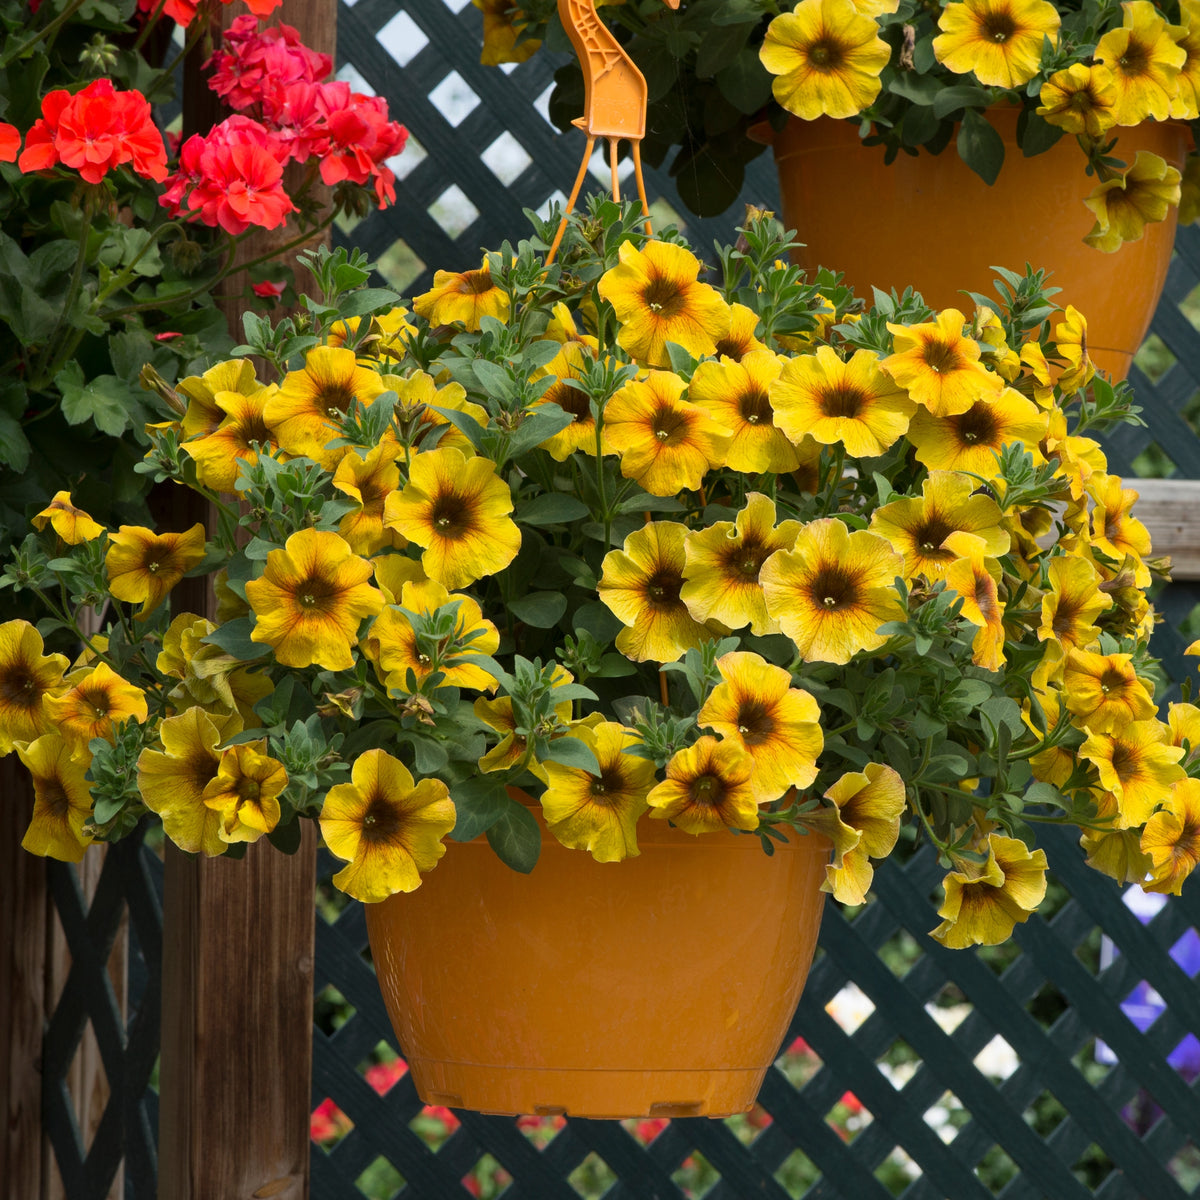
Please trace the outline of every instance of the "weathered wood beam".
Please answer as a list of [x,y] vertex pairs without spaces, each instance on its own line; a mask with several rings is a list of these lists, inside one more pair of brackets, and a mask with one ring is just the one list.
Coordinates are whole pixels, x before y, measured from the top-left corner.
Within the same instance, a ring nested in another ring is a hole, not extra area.
[[1181,581],[1200,579],[1200,480],[1154,479],[1123,479],[1124,487],[1132,488],[1140,494],[1133,514],[1145,524],[1151,536],[1154,555],[1169,555],[1172,561],[1171,578]]

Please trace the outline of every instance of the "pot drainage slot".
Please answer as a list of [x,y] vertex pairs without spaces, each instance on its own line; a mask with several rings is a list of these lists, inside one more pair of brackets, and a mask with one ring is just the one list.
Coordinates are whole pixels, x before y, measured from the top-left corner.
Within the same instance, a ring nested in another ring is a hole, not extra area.
[[566,1107],[558,1105],[533,1105],[533,1114],[540,1117],[549,1117],[566,1115],[567,1110]]
[[425,1101],[427,1104],[449,1108],[464,1108],[463,1099],[459,1094],[431,1091]]
[[704,1108],[703,1102],[661,1102],[651,1104],[648,1115],[652,1118],[677,1118],[699,1116],[703,1114]]

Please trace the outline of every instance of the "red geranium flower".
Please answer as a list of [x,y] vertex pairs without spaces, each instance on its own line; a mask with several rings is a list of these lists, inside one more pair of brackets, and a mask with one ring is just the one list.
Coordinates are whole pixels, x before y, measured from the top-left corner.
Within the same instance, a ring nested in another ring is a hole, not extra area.
[[282,283],[278,283],[266,280],[251,284],[251,289],[256,296],[263,298],[277,298],[283,294],[286,286]]
[[385,164],[385,160],[400,153],[406,144],[408,134],[405,127],[389,119],[386,101],[381,98],[351,92],[347,83],[337,82],[322,86],[321,102],[326,111],[326,123],[330,136],[330,147],[320,166],[322,180],[330,187],[344,180],[361,185],[372,182],[381,207],[395,201],[394,174]]
[[254,17],[244,16],[236,19],[224,35],[222,48],[214,53],[206,65],[215,67],[208,85],[235,110],[242,111],[264,104],[264,94],[277,88],[300,82],[312,83],[325,79],[333,69],[330,56],[313,51],[302,42],[295,28],[281,23],[276,27],[260,30]]
[[19,131],[16,127],[6,123],[0,122],[0,162],[11,162],[16,161],[21,143],[21,136]]

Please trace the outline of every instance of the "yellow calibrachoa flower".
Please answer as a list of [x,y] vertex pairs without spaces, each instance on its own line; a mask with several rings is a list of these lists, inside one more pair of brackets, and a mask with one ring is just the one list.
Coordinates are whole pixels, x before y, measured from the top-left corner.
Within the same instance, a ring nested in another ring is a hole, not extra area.
[[335,426],[347,412],[353,399],[367,405],[387,389],[377,371],[359,364],[353,350],[328,346],[317,346],[307,352],[304,368],[287,373],[281,386],[267,400],[263,410],[263,420],[273,432],[278,443],[289,454],[311,458],[331,472],[350,449],[346,446],[329,446],[337,437]]
[[205,528],[201,522],[184,533],[159,533],[145,527],[121,525],[118,532],[110,534],[105,560],[109,589],[114,597],[127,602],[143,604],[137,616],[144,618],[159,604],[188,571],[203,560],[205,551]]
[[29,742],[53,730],[53,725],[43,707],[43,700],[61,690],[63,678],[68,666],[68,659],[62,654],[45,655],[43,639],[34,626],[23,620],[12,620],[0,625],[0,756],[9,754],[18,742]]
[[334,886],[365,903],[376,902],[398,892],[411,892],[420,885],[421,875],[433,869],[446,850],[442,840],[455,826],[456,810],[445,783],[433,777],[416,782],[404,764],[378,748],[361,753],[352,766],[351,782],[332,786],[325,799],[319,819],[323,837],[332,854],[349,863],[333,877]]
[[413,311],[434,326],[461,323],[468,332],[476,332],[481,328],[480,319],[486,315],[504,322],[508,317],[510,305],[508,294],[493,279],[486,253],[480,269],[461,272],[435,271],[433,288],[413,300]]
[[921,574],[931,582],[944,577],[946,570],[956,559],[955,553],[944,542],[954,532],[966,532],[981,539],[988,555],[995,557],[1008,553],[1011,538],[1001,524],[1001,511],[995,501],[983,493],[976,494],[977,481],[956,472],[931,471],[922,484],[922,497],[900,499],[876,509],[871,515],[870,530],[886,538],[904,557],[904,576],[908,581]]
[[685,382],[672,372],[651,371],[644,380],[630,380],[610,398],[604,410],[603,443],[606,451],[619,454],[621,472],[653,495],[672,496],[685,489],[698,489],[708,471],[723,464],[732,431],[713,420],[705,409],[684,399]]
[[266,754],[267,742],[263,740],[235,745],[221,752],[216,773],[203,790],[202,799],[205,806],[219,815],[218,835],[223,842],[253,842],[276,827],[282,815],[278,796],[288,784],[288,776],[283,764]]
[[483,43],[480,59],[482,65],[493,66],[508,63],[522,63],[532,56],[541,45],[541,40],[531,38],[517,39],[526,27],[520,8],[510,0],[472,0],[474,6],[483,12]]
[[802,526],[791,551],[777,551],[762,565],[760,576],[769,615],[779,622],[783,632],[793,639],[803,660],[846,664],[857,652],[878,649],[888,638],[877,631],[884,623],[904,618],[893,580],[903,572],[903,560],[882,537],[864,530],[849,533],[845,524],[835,518],[824,518]]
[[817,777],[817,760],[824,745],[818,702],[806,691],[792,687],[789,673],[751,652],[733,651],[716,660],[723,681],[713,689],[697,717],[698,726],[710,729],[747,751],[755,767],[751,781],[758,804],[767,803],[782,797],[790,788],[806,788]]
[[110,738],[113,724],[130,719],[143,724],[148,718],[148,707],[145,693],[138,687],[117,674],[104,662],[99,662],[93,667],[73,672],[62,681],[66,690],[56,695],[45,695],[43,702],[44,712],[48,719],[73,746],[76,753],[86,753],[87,743],[94,738]]
[[647,797],[656,780],[653,762],[627,752],[642,741],[636,734],[617,723],[603,722],[592,728],[577,726],[571,734],[592,749],[600,769],[600,775],[551,761],[544,764],[549,786],[539,799],[549,832],[567,848],[587,850],[597,862],[615,862],[639,854],[636,832],[637,819],[648,809]]
[[[480,696],[476,699],[473,706],[474,715],[486,725],[503,735],[500,741],[479,759],[479,769],[485,773],[508,769],[524,760],[526,768],[545,783],[547,776],[541,763],[531,756],[526,760],[528,743],[525,737],[517,732],[517,723],[512,697],[503,696],[492,699]],[[570,725],[572,716],[572,702],[568,700],[556,705],[554,711],[557,720],[563,726]],[[564,668],[556,663],[553,678],[556,685],[571,683],[574,677]],[[592,714],[598,724],[602,719],[601,714]]]
[[996,399],[1004,388],[1004,380],[981,364],[980,344],[963,334],[965,319],[960,311],[950,308],[939,313],[934,322],[907,326],[890,323],[886,326],[893,335],[894,352],[882,361],[882,369],[933,417],[946,417],[966,412],[981,399]]
[[1177,88],[1177,76],[1187,57],[1186,52],[1176,44],[1176,37],[1182,31],[1168,25],[1166,20],[1149,0],[1127,0],[1122,4],[1124,20],[1121,28],[1111,30],[1100,38],[1095,50],[1094,59],[1109,69],[1117,92],[1116,125],[1135,126],[1150,117],[1162,122],[1167,119]]
[[1147,720],[1155,715],[1155,705],[1145,684],[1137,675],[1132,664],[1132,654],[1117,654],[1101,655],[1073,648],[1067,652],[1063,692],[1066,706],[1076,719],[1076,724],[1092,732],[1116,732],[1131,722]]
[[1200,708],[1193,704],[1174,702],[1168,705],[1168,725],[1170,732],[1172,745],[1183,747],[1186,742],[1187,754],[1185,762],[1193,762],[1200,752]]
[[750,491],[745,507],[732,522],[717,522],[705,529],[688,531],[685,537],[684,583],[679,595],[697,622],[713,620],[734,630],[749,624],[754,635],[760,636],[779,632],[779,626],[768,614],[758,574],[764,561],[777,550],[791,549],[801,526],[797,521],[783,521],[776,527],[776,506],[768,496]]
[[932,47],[936,59],[956,74],[973,73],[982,84],[1014,89],[1027,82],[1039,70],[1044,38],[1055,46],[1061,21],[1057,9],[1045,0],[963,0],[946,4],[938,20],[940,35],[933,40]]
[[420,562],[398,553],[379,555],[372,560],[375,581],[383,593],[387,604],[399,604],[404,585],[408,583],[424,581],[428,578]]
[[356,554],[368,557],[387,547],[402,548],[406,543],[400,534],[384,525],[385,499],[400,486],[400,473],[396,461],[404,451],[395,441],[383,441],[364,455],[352,450],[339,462],[331,484],[358,504],[358,509],[345,515],[339,523],[338,532]]
[[1200,780],[1188,778],[1175,783],[1161,810],[1149,817],[1141,838],[1141,848],[1151,859],[1150,878],[1141,885],[1147,891],[1179,895],[1184,881],[1195,869],[1200,860]]
[[1180,49],[1184,51],[1185,57],[1176,79],[1176,91],[1171,104],[1170,115],[1172,119],[1193,120],[1200,116],[1200,2],[1196,0],[1181,0],[1180,7],[1181,26],[1171,28],[1171,33]]
[[620,244],[618,265],[605,273],[597,284],[600,296],[611,303],[621,327],[616,341],[636,361],[651,367],[669,367],[666,342],[677,343],[695,357],[714,354],[717,340],[728,332],[730,321],[729,307],[714,287],[698,281],[700,261],[685,247],[651,239],[639,250],[629,240]]
[[604,558],[597,591],[600,598],[625,626],[616,636],[615,647],[634,661],[674,662],[688,650],[713,637],[704,626],[693,619],[680,595],[684,584],[686,526],[675,522],[654,521],[628,535],[621,550],[610,551]]
[[1118,828],[1143,825],[1158,805],[1166,799],[1175,783],[1184,777],[1184,770],[1178,765],[1183,753],[1181,749],[1171,745],[1168,727],[1154,718],[1128,723],[1113,733],[1090,732],[1077,754],[1095,765],[1099,774],[1100,785],[1115,796],[1119,805]]
[[1136,490],[1123,487],[1120,476],[1094,474],[1089,481],[1087,490],[1094,502],[1091,521],[1091,545],[1119,562],[1124,562],[1127,556],[1132,556],[1137,565],[1136,585],[1140,588],[1148,586],[1151,580],[1150,572],[1141,561],[1150,554],[1152,548],[1150,535],[1145,525],[1132,515],[1132,508],[1139,495]]
[[995,400],[979,400],[962,412],[946,417],[937,417],[919,408],[911,422],[907,436],[916,449],[916,458],[930,470],[960,471],[991,479],[999,473],[996,455],[1007,443],[1020,442],[1031,453],[1036,464],[1045,461],[1037,447],[1047,430],[1048,416],[1013,388],[1005,388]]
[[880,359],[870,350],[860,349],[845,363],[830,346],[819,346],[815,354],[786,359],[778,378],[770,388],[770,400],[775,412],[775,422],[793,442],[799,444],[806,435],[825,445],[843,444],[852,457],[879,456],[905,433],[917,405],[880,368]]
[[768,346],[755,336],[759,321],[758,315],[753,309],[739,303],[729,305],[730,311],[729,331],[717,339],[714,354],[719,358],[729,358],[739,363],[748,354],[770,350]]
[[1088,865],[1122,884],[1143,883],[1151,870],[1152,858],[1141,848],[1141,831],[1136,828],[1123,828],[1120,823],[1120,814],[1117,798],[1108,792],[1092,790],[1092,798],[1098,813],[1093,819],[1098,828],[1081,829],[1080,845],[1085,852]]
[[255,444],[270,451],[277,448],[276,440],[264,417],[266,405],[279,389],[274,384],[260,388],[249,394],[236,391],[217,391],[212,400],[223,415],[221,422],[213,431],[183,443],[183,449],[196,463],[197,479],[205,486],[222,493],[234,493],[242,461],[252,465],[257,462],[258,454]]
[[1084,387],[1094,376],[1095,368],[1088,354],[1086,317],[1069,304],[1061,321],[1055,325],[1053,335],[1058,357],[1066,360],[1069,366],[1058,374],[1057,383],[1068,391]]
[[1117,91],[1110,72],[1105,66],[1075,63],[1051,75],[1040,90],[1041,106],[1035,111],[1046,120],[1074,135],[1099,139],[1115,124]]
[[763,65],[774,76],[773,93],[777,102],[789,112],[808,121],[824,115],[839,118],[852,117],[869,106],[881,90],[880,74],[889,61],[890,49],[880,37],[876,21],[859,13],[851,0],[801,0],[791,13],[783,12],[771,21],[759,53]]
[[588,393],[568,384],[569,379],[582,379],[587,362],[595,357],[590,338],[587,342],[577,339],[565,341],[559,353],[544,367],[544,373],[555,376],[555,380],[535,403],[535,407],[554,403],[572,416],[572,423],[540,444],[558,462],[566,461],[575,450],[594,455],[596,452],[596,425]]
[[85,511],[73,505],[69,491],[61,490],[56,492],[49,505],[30,520],[35,529],[43,531],[48,523],[63,542],[70,545],[76,545],[99,538],[105,532],[105,528],[94,520]]
[[1097,617],[1112,606],[1112,599],[1098,589],[1102,579],[1090,560],[1073,556],[1058,556],[1051,559],[1047,567],[1049,588],[1042,598],[1041,623],[1037,631],[1039,640],[1054,640],[1067,649],[1074,647],[1088,649],[1100,635],[1094,623]]
[[246,596],[255,618],[250,640],[270,645],[280,665],[298,667],[317,665],[333,670],[351,669],[354,661],[352,649],[362,618],[376,615],[383,609],[383,595],[368,583],[373,571],[370,562],[353,554],[347,542],[334,532],[304,529],[290,535],[283,549],[270,550],[262,577],[245,584]]
[[356,337],[362,318],[352,317],[335,322],[326,333],[327,345],[340,348],[350,342],[362,359],[369,362],[385,359],[401,359],[406,355],[408,341],[417,331],[407,319],[409,315],[407,308],[399,306],[383,313],[374,314],[371,318],[367,333],[360,343]]
[[494,462],[482,457],[467,458],[455,447],[439,448],[416,455],[409,466],[409,481],[402,491],[390,493],[385,502],[384,525],[424,549],[421,562],[426,574],[452,590],[503,570],[515,557],[521,545],[521,532],[510,517],[514,503],[507,483],[497,475]]
[[[466,399],[466,390],[461,384],[451,381],[440,385],[427,372],[414,371],[406,376],[387,374],[381,376],[382,384],[397,394],[396,410],[398,417],[413,425],[412,444],[414,451],[434,448],[424,444],[437,432],[436,447],[440,449],[456,448],[469,457],[475,453],[472,443],[438,408],[464,413],[485,428],[490,418],[485,408]],[[384,436],[385,443],[400,445],[393,430],[389,429]],[[399,461],[406,461],[404,448],[400,447]]]
[[760,824],[752,779],[753,759],[733,741],[704,736],[692,745],[676,752],[666,766],[666,779],[654,786],[647,796],[652,818],[667,819],[686,832],[696,834],[715,832],[726,828],[753,830]]
[[944,576],[947,588],[957,593],[962,601],[961,616],[979,628],[972,642],[973,664],[987,670],[999,672],[1005,661],[1004,649],[1005,635],[1003,619],[1006,606],[998,598],[998,584],[1002,576],[1001,568],[996,558],[987,556],[984,540],[970,533],[956,532],[947,537],[946,544],[957,557],[947,568]]
[[1024,923],[1043,900],[1046,889],[1046,855],[1042,849],[1031,852],[1023,841],[993,832],[988,835],[986,863],[981,864],[960,860],[957,869],[944,877],[945,899],[937,913],[944,920],[930,935],[949,948],[965,948],[972,945],[997,945],[1008,939],[1016,923]]
[[90,786],[85,777],[91,756],[80,759],[73,756],[72,746],[57,733],[46,733],[25,745],[17,747],[18,756],[32,776],[34,803],[30,824],[22,840],[21,846],[30,853],[63,861],[78,862],[94,839],[83,830],[92,809]]
[[188,401],[186,412],[181,423],[183,433],[190,438],[202,437],[216,430],[228,414],[216,403],[216,395],[223,392],[233,392],[248,396],[255,394],[264,386],[257,380],[253,364],[248,358],[230,360],[214,365],[199,376],[188,377],[176,383],[175,390]]
[[731,471],[782,474],[796,469],[801,464],[797,451],[775,422],[769,391],[782,370],[782,360],[769,350],[747,352],[740,360],[706,361],[698,366],[688,386],[688,399],[707,414],[718,425],[730,431],[732,436],[724,453],[724,466]]
[[1132,167],[1122,174],[1099,184],[1084,201],[1097,218],[1092,230],[1083,240],[1093,247],[1107,253],[1118,251],[1124,243],[1142,239],[1146,224],[1164,220],[1171,206],[1180,202],[1180,172],[1160,157],[1147,151],[1138,150]]

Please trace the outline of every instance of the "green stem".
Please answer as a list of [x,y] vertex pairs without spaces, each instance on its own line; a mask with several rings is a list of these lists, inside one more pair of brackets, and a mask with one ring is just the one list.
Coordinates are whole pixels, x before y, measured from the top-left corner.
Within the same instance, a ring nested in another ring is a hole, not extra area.
[[70,4],[53,21],[20,44],[5,51],[0,57],[0,68],[17,59],[24,56],[26,52],[51,35],[57,33],[58,29],[70,19],[83,5],[86,0],[71,0]]
[[32,389],[40,387],[57,373],[51,367],[67,360],[78,344],[82,333],[60,344],[59,335],[65,318],[75,304],[81,291],[83,271],[87,256],[88,241],[95,209],[95,187],[89,186],[86,190],[76,257],[66,296],[59,310],[55,325],[40,354],[29,385]]

